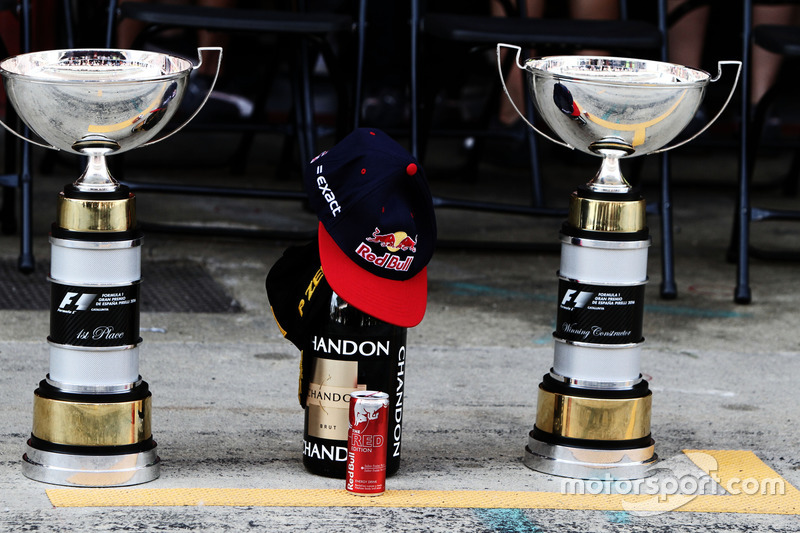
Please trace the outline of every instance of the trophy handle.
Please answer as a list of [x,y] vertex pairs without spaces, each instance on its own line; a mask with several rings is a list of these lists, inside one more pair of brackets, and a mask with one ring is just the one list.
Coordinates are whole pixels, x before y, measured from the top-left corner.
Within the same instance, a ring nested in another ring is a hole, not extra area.
[[217,52],[217,59],[216,70],[212,81],[207,93],[198,107],[181,125],[171,132],[159,138],[147,142],[141,145],[142,147],[151,145],[164,140],[170,137],[184,128],[187,124],[193,120],[202,109],[208,100],[215,86],[220,70],[222,58],[222,47],[197,47],[198,57],[198,63],[191,68],[194,70],[198,69],[203,63],[203,52]]
[[503,72],[501,56],[501,47],[503,47],[516,50],[516,57],[515,62],[517,67],[524,71],[527,69],[520,63],[521,47],[516,45],[512,45],[503,43],[497,43],[497,54],[498,68],[503,89],[513,108],[527,125],[540,135],[557,144],[561,145],[570,149],[575,148],[571,145],[556,139],[544,133],[529,121],[520,111],[509,92],[505,80]]
[[721,115],[726,108],[731,99],[738,84],[742,66],[742,61],[731,60],[727,61],[718,61],[718,75],[709,81],[713,83],[721,79],[723,66],[727,65],[736,66],[736,73],[729,95],[717,113],[703,128],[687,139],[673,145],[661,148],[649,153],[661,153],[681,146],[691,141],[706,131]]
[[[21,139],[32,144],[45,148],[54,150],[59,151],[59,148],[33,140],[19,133],[9,126],[0,118],[0,124],[9,132]],[[29,130],[27,127],[24,129]]]

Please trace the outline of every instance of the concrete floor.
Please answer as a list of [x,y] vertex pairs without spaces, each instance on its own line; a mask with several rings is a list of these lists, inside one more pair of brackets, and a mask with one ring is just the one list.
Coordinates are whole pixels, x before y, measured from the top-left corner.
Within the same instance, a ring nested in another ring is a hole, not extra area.
[[[378,531],[584,531],[603,532],[798,531],[800,472],[800,400],[799,263],[753,260],[751,270],[753,303],[745,306],[732,303],[736,267],[725,260],[733,210],[736,164],[733,151],[683,150],[674,157],[674,205],[678,299],[666,301],[657,297],[661,274],[657,216],[648,219],[653,233],[645,307],[643,369],[653,391],[652,430],[662,467],[678,475],[703,475],[682,450],[734,450],[754,453],[759,461],[737,464],[736,453],[718,468],[738,468],[743,479],[763,463],[786,482],[786,498],[738,501],[707,506],[708,512],[690,511],[692,503],[654,513],[598,505],[572,497],[542,508],[424,507],[378,507],[381,498],[335,507],[318,491],[293,506],[280,507],[253,500],[231,505],[121,506],[133,496],[108,488],[111,507],[57,507],[46,493],[55,487],[25,479],[21,473],[21,454],[31,426],[32,392],[48,370],[48,311],[0,311],[0,531],[306,531],[348,531],[358,527]],[[526,469],[520,459],[535,418],[537,384],[552,365],[558,254],[446,247],[437,251],[429,267],[429,307],[423,323],[409,331],[403,457],[400,472],[386,483],[390,491],[467,491],[477,503],[498,491],[560,493],[564,481]],[[282,338],[269,313],[263,278],[290,241],[155,233],[146,234],[142,261],[196,260],[241,305],[242,313],[142,313],[141,373],[153,392],[153,431],[163,463],[161,478],[136,489],[343,489],[343,482],[307,474],[301,464],[303,415],[296,399],[298,352]],[[209,143],[190,132],[159,146],[134,152],[125,158],[126,178],[296,188],[296,181],[274,177],[275,138],[265,137],[249,159],[247,175],[235,177],[215,163],[230,154],[230,138]],[[315,221],[297,202],[170,196],[138,193],[139,220],[267,229],[309,230]],[[441,239],[556,243],[561,220],[442,211],[438,213]],[[484,166],[475,180],[466,180],[454,164],[460,154],[452,144],[432,151],[427,171],[434,193],[523,201],[525,173]],[[59,189],[78,174],[76,163],[60,159],[51,175],[36,174],[35,254],[40,260],[49,258],[47,235]],[[594,163],[557,151],[545,166],[550,205],[565,208],[570,189],[594,175]],[[755,225],[754,244],[800,250],[799,227],[788,222]],[[759,182],[786,167],[786,158],[779,153],[759,161]],[[647,161],[643,173],[645,195],[657,199],[654,163]],[[0,259],[16,258],[18,237],[1,236]],[[758,201],[787,207],[798,203],[765,189]],[[187,154],[201,164],[185,168]],[[46,285],[46,271],[31,274]]]

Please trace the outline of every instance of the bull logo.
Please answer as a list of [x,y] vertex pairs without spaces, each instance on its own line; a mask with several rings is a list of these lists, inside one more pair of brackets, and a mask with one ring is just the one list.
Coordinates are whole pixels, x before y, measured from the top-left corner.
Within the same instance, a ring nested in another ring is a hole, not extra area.
[[379,410],[385,405],[381,402],[356,402],[353,413],[354,419],[354,426],[358,426],[363,423],[377,419],[379,415]]
[[380,229],[376,227],[371,237],[364,239],[369,242],[377,243],[386,248],[389,252],[405,251],[416,252],[416,248],[417,240],[409,236],[403,231],[381,234]]

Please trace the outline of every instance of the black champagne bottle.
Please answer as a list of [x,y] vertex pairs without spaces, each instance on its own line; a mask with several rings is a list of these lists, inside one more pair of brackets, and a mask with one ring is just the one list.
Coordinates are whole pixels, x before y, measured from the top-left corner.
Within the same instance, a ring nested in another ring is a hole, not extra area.
[[347,459],[347,440],[350,393],[356,390],[376,390],[388,393],[390,398],[387,455],[387,476],[396,473],[400,462],[405,383],[406,341],[407,329],[381,321],[353,307],[334,292],[331,298],[329,316],[310,337],[304,356],[304,380],[308,382],[305,411],[303,454],[303,464],[310,473],[344,479]]

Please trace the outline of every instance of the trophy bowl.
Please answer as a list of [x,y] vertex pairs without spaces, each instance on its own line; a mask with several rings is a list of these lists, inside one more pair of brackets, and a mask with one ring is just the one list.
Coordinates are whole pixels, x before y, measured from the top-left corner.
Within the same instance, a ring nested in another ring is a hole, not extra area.
[[37,135],[57,149],[83,155],[86,145],[106,146],[109,151],[119,153],[140,146],[153,138],[176,112],[193,66],[188,60],[159,53],[129,50],[81,49],[75,50],[56,50],[23,54],[0,61],[0,70],[8,96],[24,123]]
[[[520,63],[521,46],[497,43],[498,68],[505,93],[513,107],[528,126],[547,139],[566,147],[602,157],[601,169],[587,187],[596,192],[625,193],[632,189],[620,172],[619,158],[663,152],[682,146],[707,130],[719,117],[733,95],[741,68],[740,61],[719,61],[720,73],[715,79],[703,70],[658,61],[617,57],[569,55],[532,58]],[[708,84],[720,79],[723,64],[736,66],[737,72],[727,99],[717,114],[689,138],[668,146],[689,124],[703,101]],[[501,48],[516,50],[516,66],[525,72],[535,109],[557,139],[541,131],[521,113],[506,87]]]
[[[0,64],[0,71],[8,98],[22,120],[33,133],[49,144],[40,143],[18,133],[4,123],[0,124],[16,136],[40,146],[90,157],[86,170],[73,185],[82,192],[112,192],[120,185],[109,173],[105,160],[106,155],[122,152],[164,140],[179,131],[199,113],[214,87],[221,63],[222,49],[218,47],[202,47],[197,49],[200,61],[196,66],[184,58],[154,52],[117,49],[70,49],[28,53],[5,59]],[[200,104],[183,124],[158,138],[154,139],[175,114],[185,92],[190,72],[201,66],[203,52],[217,52],[217,70],[207,94]]]
[[608,57],[580,56],[556,56],[527,60],[524,65],[528,77],[530,90],[536,108],[545,123],[566,143],[583,152],[594,153],[610,139],[627,147],[625,155],[632,156],[652,153],[674,139],[691,121],[702,101],[711,76],[702,70],[656,61]]

